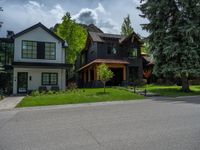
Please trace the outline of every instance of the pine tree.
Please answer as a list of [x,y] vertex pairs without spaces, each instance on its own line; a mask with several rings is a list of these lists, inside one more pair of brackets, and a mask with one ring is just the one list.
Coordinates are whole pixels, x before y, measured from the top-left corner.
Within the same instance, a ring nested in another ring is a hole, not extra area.
[[121,35],[127,36],[131,34],[131,32],[132,34],[134,30],[133,29],[131,25],[130,17],[128,14],[126,18],[125,16],[121,29]]
[[188,79],[191,77],[198,76],[200,73],[200,10],[200,4],[199,0],[161,0],[158,2],[155,0],[141,0],[143,2],[139,8],[143,14],[141,16],[148,19],[149,23],[143,25],[142,27],[147,30],[150,34],[148,37],[148,41],[150,46],[150,50],[153,54],[155,62],[154,72],[157,76],[161,75],[165,77],[176,76],[180,77],[182,82],[182,89],[185,93],[190,91]]

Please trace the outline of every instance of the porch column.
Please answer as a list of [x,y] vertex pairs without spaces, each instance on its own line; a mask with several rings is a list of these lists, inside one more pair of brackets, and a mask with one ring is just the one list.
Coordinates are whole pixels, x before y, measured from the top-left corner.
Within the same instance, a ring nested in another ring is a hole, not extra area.
[[91,80],[90,73],[90,67],[88,70],[88,82],[92,81]]
[[86,71],[85,69],[83,75],[84,81],[86,84]]
[[123,69],[123,79],[125,82],[126,78],[126,66],[124,66]]
[[98,67],[98,65],[96,65],[96,80],[99,80]]
[[97,69],[95,65],[94,67],[94,81],[98,80],[97,79]]

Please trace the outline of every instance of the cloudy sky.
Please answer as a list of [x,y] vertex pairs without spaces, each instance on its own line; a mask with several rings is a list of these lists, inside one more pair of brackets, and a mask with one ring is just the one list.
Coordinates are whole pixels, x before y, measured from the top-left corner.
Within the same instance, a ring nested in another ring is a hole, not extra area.
[[3,7],[3,12],[0,12],[0,21],[4,22],[2,27],[0,30],[0,36],[6,36],[6,30],[12,30],[16,33],[34,24],[39,22],[43,23],[46,27],[51,27],[55,24],[61,22],[61,18],[66,12],[70,12],[73,18],[82,23],[89,24],[93,23],[103,30],[104,32],[111,33],[120,33],[121,27],[122,22],[124,17],[130,14],[131,19],[135,32],[143,36],[148,36],[147,32],[142,30],[140,24],[147,22],[142,18],[139,17],[140,12],[136,8],[139,4],[139,0],[0,0],[0,6]]

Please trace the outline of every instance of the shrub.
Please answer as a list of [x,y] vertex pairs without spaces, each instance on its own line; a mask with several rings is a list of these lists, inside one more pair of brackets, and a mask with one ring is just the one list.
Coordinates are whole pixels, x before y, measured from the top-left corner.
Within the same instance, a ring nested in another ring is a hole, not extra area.
[[47,87],[45,86],[40,86],[38,89],[40,93],[47,92]]
[[75,82],[71,82],[68,84],[68,88],[69,90],[73,90],[77,89],[77,84]]
[[51,90],[54,91],[59,91],[59,86],[55,85],[56,86],[51,86]]
[[37,89],[36,91],[32,91],[31,94],[31,96],[39,96],[40,94],[40,93]]
[[55,94],[55,91],[53,91],[50,90],[44,94],[49,94],[50,95]]

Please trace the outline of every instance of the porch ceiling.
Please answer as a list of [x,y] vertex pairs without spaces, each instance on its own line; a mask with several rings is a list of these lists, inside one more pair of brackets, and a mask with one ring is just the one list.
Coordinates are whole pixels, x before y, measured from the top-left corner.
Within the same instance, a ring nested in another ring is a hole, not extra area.
[[93,61],[80,68],[78,71],[82,71],[81,70],[90,66],[96,63],[99,64],[97,63],[101,64],[99,63],[112,64],[125,64],[123,65],[129,64],[129,62],[124,60],[120,60],[110,59],[97,59]]

